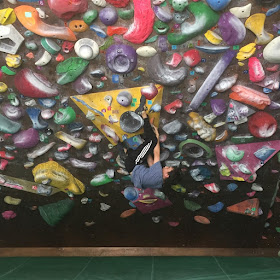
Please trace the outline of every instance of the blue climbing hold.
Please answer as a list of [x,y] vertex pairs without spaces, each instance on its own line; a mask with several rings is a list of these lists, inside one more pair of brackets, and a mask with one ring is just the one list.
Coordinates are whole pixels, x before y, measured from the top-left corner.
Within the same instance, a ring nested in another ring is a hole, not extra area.
[[214,10],[216,11],[220,11],[224,9],[231,1],[232,0],[218,0],[220,1],[214,0],[206,0],[207,4]]
[[225,205],[221,202],[217,202],[216,204],[208,206],[208,208],[207,206],[208,210],[214,213],[220,212],[223,208],[224,206]]
[[236,190],[238,187],[238,185],[234,183],[231,183],[227,185],[227,189],[232,192]]

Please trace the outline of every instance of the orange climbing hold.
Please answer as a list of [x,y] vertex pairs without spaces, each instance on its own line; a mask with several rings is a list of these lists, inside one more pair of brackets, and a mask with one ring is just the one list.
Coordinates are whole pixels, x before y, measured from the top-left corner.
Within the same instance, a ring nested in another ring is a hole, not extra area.
[[125,34],[127,32],[128,28],[119,26],[108,26],[107,29],[107,34],[108,36],[119,35]]

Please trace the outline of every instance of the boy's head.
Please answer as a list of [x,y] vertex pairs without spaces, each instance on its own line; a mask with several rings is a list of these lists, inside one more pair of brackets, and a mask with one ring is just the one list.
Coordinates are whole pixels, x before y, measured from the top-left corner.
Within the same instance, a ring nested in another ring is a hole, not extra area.
[[180,168],[175,167],[173,167],[166,166],[162,168],[162,169],[163,176],[164,184],[170,185],[168,184],[174,184],[178,183],[181,179],[181,173]]
[[174,167],[173,167],[166,166],[162,168],[163,178],[164,180],[170,177],[171,174],[170,174],[174,169]]

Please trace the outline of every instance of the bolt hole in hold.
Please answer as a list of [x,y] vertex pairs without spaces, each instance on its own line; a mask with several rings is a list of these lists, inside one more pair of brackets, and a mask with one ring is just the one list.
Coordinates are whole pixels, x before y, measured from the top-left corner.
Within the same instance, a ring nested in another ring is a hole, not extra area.
[[75,29],[76,28],[79,26],[75,25]]

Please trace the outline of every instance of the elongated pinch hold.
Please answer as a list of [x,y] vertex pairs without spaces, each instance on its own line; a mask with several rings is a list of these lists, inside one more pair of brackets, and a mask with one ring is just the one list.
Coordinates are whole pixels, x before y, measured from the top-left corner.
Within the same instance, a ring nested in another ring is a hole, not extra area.
[[134,6],[134,21],[132,25],[131,24],[128,30],[123,36],[124,39],[136,44],[140,44],[144,42],[152,32],[153,30],[154,18],[155,16],[153,10],[151,6],[151,1],[149,0],[133,0]]

